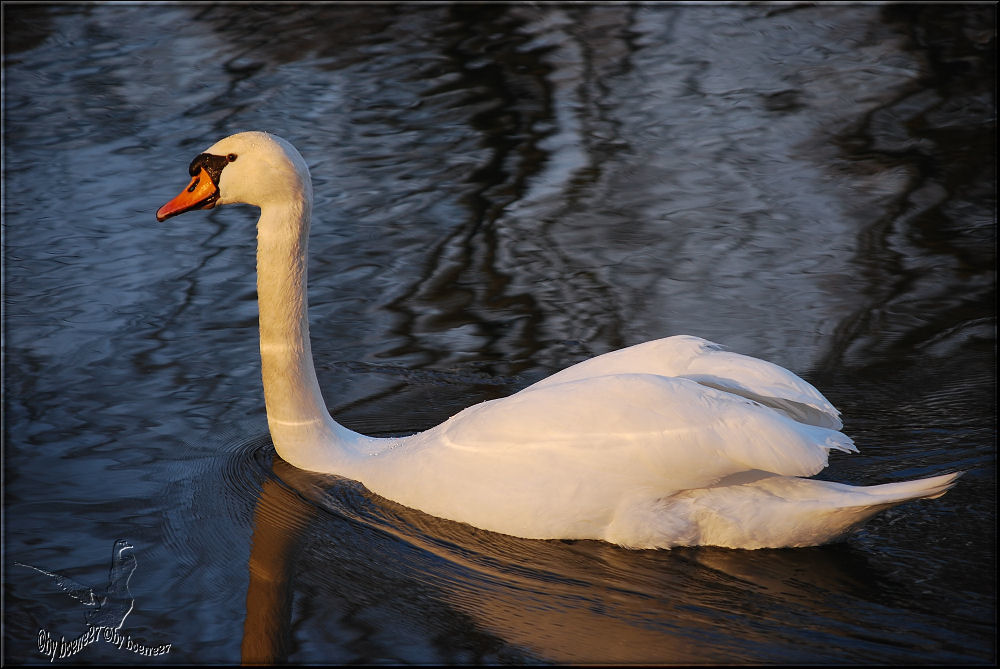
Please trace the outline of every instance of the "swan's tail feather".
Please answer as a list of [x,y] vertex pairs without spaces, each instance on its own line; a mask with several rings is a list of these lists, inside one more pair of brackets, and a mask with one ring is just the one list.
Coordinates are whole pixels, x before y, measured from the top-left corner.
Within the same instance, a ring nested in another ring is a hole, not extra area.
[[[660,524],[665,536],[656,538],[657,546],[692,545],[713,545],[737,548],[777,548],[819,545],[842,539],[877,513],[910,500],[939,497],[949,490],[963,471],[921,479],[869,486],[858,486],[806,478],[768,475],[752,480],[685,492],[665,499],[666,517],[671,524]],[[754,514],[744,513],[747,507],[753,507]]]
[[957,480],[964,472],[960,471],[926,478],[878,485],[864,487],[866,494],[877,496],[882,499],[880,503],[889,503],[900,502],[913,499],[935,499],[945,494],[950,488],[954,486]]

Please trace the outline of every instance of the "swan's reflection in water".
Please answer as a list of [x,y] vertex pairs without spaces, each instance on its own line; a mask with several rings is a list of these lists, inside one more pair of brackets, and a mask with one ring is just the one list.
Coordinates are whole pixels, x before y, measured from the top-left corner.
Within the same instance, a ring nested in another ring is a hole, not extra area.
[[[351,481],[300,471],[273,455],[273,470],[261,488],[255,511],[242,654],[244,663],[291,662],[303,644],[314,645],[331,661],[375,662],[393,659],[393,643],[413,643],[414,633],[426,643],[428,662],[537,661],[564,663],[723,663],[765,661],[833,661],[843,658],[843,638],[862,646],[878,635],[871,622],[853,618],[851,599],[877,600],[884,595],[872,567],[848,545],[803,549],[749,551],[703,548],[634,552],[596,541],[535,541],[518,539],[435,518],[376,497]],[[383,644],[371,625],[385,629]],[[789,644],[791,635],[803,635],[803,640]],[[405,657],[414,660],[412,646]]]
[[[287,657],[289,646],[289,627],[292,599],[292,582],[293,557],[301,535],[318,511],[274,479],[267,479],[263,483],[254,516],[254,533],[249,565],[249,579],[241,657],[244,664],[269,664],[281,662]],[[276,462],[276,469],[279,464],[288,467],[285,462]]]

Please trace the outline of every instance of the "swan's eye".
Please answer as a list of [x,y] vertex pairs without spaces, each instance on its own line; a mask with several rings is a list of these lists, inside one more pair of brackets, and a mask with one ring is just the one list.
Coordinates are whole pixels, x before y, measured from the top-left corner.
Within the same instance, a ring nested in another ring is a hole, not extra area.
[[187,192],[194,192],[200,181],[200,178],[194,180],[189,187],[188,186]]
[[228,162],[235,162],[238,156],[234,153],[229,153],[231,154],[228,154],[226,158],[227,158]]

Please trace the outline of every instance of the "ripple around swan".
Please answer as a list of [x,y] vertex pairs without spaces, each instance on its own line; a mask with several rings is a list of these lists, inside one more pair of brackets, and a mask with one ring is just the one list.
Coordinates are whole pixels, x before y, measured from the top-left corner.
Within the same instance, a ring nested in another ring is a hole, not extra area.
[[[262,497],[256,500],[255,539],[268,534],[295,535],[286,559],[295,562],[297,615],[293,615],[300,645],[320,644],[336,633],[316,626],[307,613],[317,600],[359,602],[376,610],[392,609],[387,626],[420,624],[428,636],[446,635],[457,626],[481,630],[505,642],[506,651],[523,660],[625,662],[732,662],[779,657],[788,662],[820,657],[833,661],[875,653],[882,657],[904,657],[906,653],[868,637],[867,622],[851,612],[851,600],[891,605],[894,577],[847,545],[810,549],[743,552],[709,548],[627,552],[597,541],[544,541],[520,539],[433,517],[372,494],[354,480],[300,471],[277,458],[266,438],[248,442],[238,459],[264,478]],[[793,623],[816,630],[813,638],[791,651],[767,632]],[[489,658],[497,642],[486,639],[483,647],[461,657],[466,660]],[[455,660],[439,647],[427,650],[426,661]],[[732,613],[734,602],[758,612],[753,620]],[[852,639],[850,647],[830,650],[833,635]],[[894,633],[927,643],[918,627],[906,632],[897,628]],[[359,623],[348,610],[339,622],[348,628]],[[238,467],[233,470],[242,486],[248,482]],[[427,609],[439,612],[432,620],[425,618]],[[362,653],[353,660],[376,660]]]

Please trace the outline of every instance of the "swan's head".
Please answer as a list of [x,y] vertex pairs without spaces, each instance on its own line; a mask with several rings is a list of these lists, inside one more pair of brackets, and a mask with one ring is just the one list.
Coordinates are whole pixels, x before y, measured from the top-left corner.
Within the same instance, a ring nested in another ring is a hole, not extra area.
[[224,138],[193,159],[189,167],[191,182],[180,194],[161,207],[156,213],[158,221],[195,209],[209,209],[221,204],[244,203],[262,207],[274,202],[303,200],[311,201],[311,181],[308,168],[298,151],[289,143],[279,137],[263,132],[243,132]]

